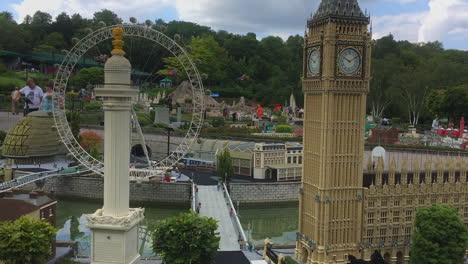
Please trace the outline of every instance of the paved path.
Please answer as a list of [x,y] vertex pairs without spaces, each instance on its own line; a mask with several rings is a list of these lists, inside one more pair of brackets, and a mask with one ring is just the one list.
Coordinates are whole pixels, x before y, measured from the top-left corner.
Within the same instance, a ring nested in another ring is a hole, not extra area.
[[238,236],[233,225],[233,223],[229,214],[229,210],[224,199],[222,191],[217,191],[217,186],[199,186],[199,191],[198,193],[199,201],[201,204],[200,215],[210,217],[218,220],[218,227],[217,232],[219,232],[221,238],[219,251],[233,251],[240,250],[237,240]]

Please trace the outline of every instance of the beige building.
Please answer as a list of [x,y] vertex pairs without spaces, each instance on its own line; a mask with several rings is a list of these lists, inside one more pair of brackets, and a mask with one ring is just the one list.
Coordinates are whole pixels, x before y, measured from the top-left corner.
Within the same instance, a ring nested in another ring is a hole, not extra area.
[[371,37],[368,27],[370,18],[363,13],[356,0],[322,0],[316,13],[308,20],[304,48],[303,86],[305,100],[303,174],[299,210],[299,230],[296,246],[296,256],[301,262],[309,264],[348,263],[348,254],[368,260],[372,252],[379,250],[388,262],[401,264],[408,263],[416,209],[436,203],[450,205],[458,209],[464,223],[468,226],[468,203],[467,162],[460,159],[448,159],[444,162],[439,159],[434,162],[426,161],[422,167],[417,161],[410,170],[406,160],[397,165],[394,158],[386,167],[381,158],[374,171],[371,161],[367,172],[363,174],[364,154],[364,126],[366,102],[370,79]]
[[262,143],[256,143],[253,152],[254,168],[254,179],[269,179],[279,181],[291,181],[300,180],[302,175],[302,145],[298,143],[272,143],[268,144]]

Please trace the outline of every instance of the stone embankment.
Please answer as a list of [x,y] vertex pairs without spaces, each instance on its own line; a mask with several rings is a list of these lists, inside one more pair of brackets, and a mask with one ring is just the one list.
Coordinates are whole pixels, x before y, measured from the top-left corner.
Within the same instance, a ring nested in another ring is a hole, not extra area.
[[263,203],[270,203],[297,202],[299,198],[299,190],[301,186],[301,182],[289,182],[285,183],[233,183],[229,184],[231,198],[234,203],[239,202],[243,204],[250,203],[254,204]]
[[[189,205],[191,197],[191,183],[169,183],[151,182],[140,182],[142,183],[131,182],[130,187],[130,198],[132,202],[154,202],[164,204],[172,204]],[[43,188],[45,192],[54,191],[58,197],[80,198],[91,199],[103,199],[103,193],[104,183],[102,177],[93,177],[76,176],[72,177],[55,177],[47,180]],[[21,188],[30,190],[37,189],[36,184],[32,183]]]

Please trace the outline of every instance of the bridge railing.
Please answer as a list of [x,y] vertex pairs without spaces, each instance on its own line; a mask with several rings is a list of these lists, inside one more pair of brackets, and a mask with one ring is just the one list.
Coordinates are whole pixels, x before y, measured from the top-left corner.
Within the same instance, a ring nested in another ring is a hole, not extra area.
[[[64,170],[57,170],[47,171],[36,173],[32,173],[12,180],[7,182],[0,183],[0,193],[8,191],[14,188],[16,188],[44,179],[59,176],[64,176],[73,175],[77,173],[88,172],[88,169],[80,171],[77,167],[71,167]],[[68,170],[73,169],[72,172]]]
[[226,194],[225,198],[228,202],[233,211],[233,215],[236,229],[237,229],[241,236],[244,242],[244,250],[249,247],[249,243],[246,236],[239,219],[239,217],[232,201],[229,193],[225,183],[223,183],[223,187],[225,191],[224,193]]

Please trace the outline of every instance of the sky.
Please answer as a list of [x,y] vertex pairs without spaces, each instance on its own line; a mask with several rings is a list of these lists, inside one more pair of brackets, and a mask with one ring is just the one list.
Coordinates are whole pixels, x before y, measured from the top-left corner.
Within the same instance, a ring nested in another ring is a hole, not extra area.
[[[38,10],[49,13],[54,17],[64,11],[69,14],[78,13],[85,17],[92,18],[94,12],[106,8],[115,12],[126,21],[132,16],[141,21],[148,19],[155,20],[160,18],[166,21],[177,20],[189,21],[208,26],[215,30],[226,30],[233,33],[244,34],[251,32],[256,33],[259,38],[271,35],[279,36],[285,39],[290,35],[298,34],[303,35],[307,18],[316,11],[320,0],[129,0],[4,0],[0,0],[0,11],[10,11],[18,22],[22,22],[23,18],[28,14],[32,15]],[[413,42],[441,41],[446,49],[457,49],[468,50],[468,0],[358,0],[361,9],[370,13],[373,25],[373,38],[379,38],[390,33],[398,40],[406,40]]]

